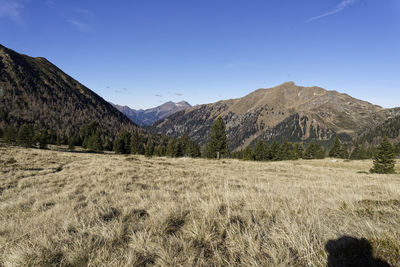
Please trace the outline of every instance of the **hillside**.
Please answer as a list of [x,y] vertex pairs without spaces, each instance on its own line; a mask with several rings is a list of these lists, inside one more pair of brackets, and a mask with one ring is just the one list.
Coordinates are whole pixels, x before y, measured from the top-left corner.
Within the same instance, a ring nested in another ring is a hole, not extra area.
[[218,116],[222,117],[226,124],[231,149],[242,148],[253,143],[259,138],[269,142],[273,140],[281,141],[285,140],[294,141],[320,140],[328,143],[336,134],[344,141],[350,141],[388,118],[399,113],[394,109],[386,109],[335,91],[329,91],[319,87],[307,87],[297,86],[292,82],[288,82],[273,88],[267,89],[259,89],[241,98],[222,101],[210,104],[196,106],[176,113],[163,120],[159,121],[152,125],[152,130],[156,132],[176,136],[186,133],[194,140],[202,144],[206,142],[211,125]]
[[[384,136],[385,136],[392,140],[396,142],[400,142],[400,115],[398,115],[388,119],[382,123],[368,131],[362,134],[359,139],[358,138],[359,143],[366,143],[374,145],[377,145],[382,138]],[[395,110],[400,111],[400,107]]]
[[191,107],[191,105],[185,101],[175,103],[170,101],[154,108],[144,110],[142,109],[138,110],[132,109],[127,106],[122,106],[111,103],[113,106],[125,115],[132,121],[138,125],[144,126],[146,125],[150,125],[157,121],[167,117],[179,111],[184,110]]
[[92,91],[69,76],[44,58],[37,58],[26,56],[0,45],[0,127],[4,128],[6,124],[20,125],[24,123],[33,124],[39,127],[53,130],[60,134],[79,131],[81,127],[91,121],[98,121],[103,132],[107,132],[115,134],[123,130],[133,130],[139,128],[114,107]]

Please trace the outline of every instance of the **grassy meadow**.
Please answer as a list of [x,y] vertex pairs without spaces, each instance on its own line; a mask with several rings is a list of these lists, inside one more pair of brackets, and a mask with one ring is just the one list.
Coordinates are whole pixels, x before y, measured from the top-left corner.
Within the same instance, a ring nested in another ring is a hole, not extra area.
[[[367,239],[372,246],[374,255],[394,266],[400,266],[400,175],[367,174],[373,161],[315,160],[304,160],[280,162],[250,162],[234,160],[214,160],[183,158],[175,159],[127,155],[76,153],[2,146],[0,150],[0,266],[228,266],[326,266],[328,259],[327,242],[346,236]],[[400,174],[400,161],[395,169]]]

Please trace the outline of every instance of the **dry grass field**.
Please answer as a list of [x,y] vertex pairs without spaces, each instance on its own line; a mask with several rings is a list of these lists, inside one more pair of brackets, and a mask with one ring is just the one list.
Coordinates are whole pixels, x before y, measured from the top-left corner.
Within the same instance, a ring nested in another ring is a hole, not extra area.
[[[235,160],[223,160],[151,158],[131,155],[95,154],[60,152],[49,150],[27,149],[2,146],[0,150],[0,266],[193,266],[326,266],[329,255],[325,245],[344,236],[367,239],[373,249],[373,256],[381,258],[393,266],[400,266],[400,175],[375,175],[364,173],[372,166],[372,161],[323,160],[278,162],[246,162]],[[349,246],[344,253],[353,254],[356,248]],[[400,173],[400,161],[396,167]]]

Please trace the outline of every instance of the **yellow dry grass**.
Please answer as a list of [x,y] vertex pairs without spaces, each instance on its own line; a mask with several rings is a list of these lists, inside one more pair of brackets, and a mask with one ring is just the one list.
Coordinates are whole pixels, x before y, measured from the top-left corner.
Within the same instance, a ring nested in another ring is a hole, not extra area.
[[[227,160],[148,158],[130,155],[72,153],[10,147],[0,147],[0,266],[141,266],[145,265],[172,266],[229,266],[324,266],[328,263],[325,245],[328,241],[345,235],[367,238],[373,247],[375,255],[395,266],[400,264],[400,175],[380,175],[361,173],[371,167],[372,161],[315,160],[310,161],[268,162],[264,163]],[[400,165],[398,161],[396,170],[400,172]]]

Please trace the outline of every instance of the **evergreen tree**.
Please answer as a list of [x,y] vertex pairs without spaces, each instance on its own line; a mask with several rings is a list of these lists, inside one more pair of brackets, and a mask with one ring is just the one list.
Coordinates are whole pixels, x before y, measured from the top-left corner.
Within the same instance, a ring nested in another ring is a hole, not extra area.
[[194,158],[201,157],[201,153],[199,145],[195,142],[191,141],[189,144],[189,156]]
[[329,152],[329,157],[336,158],[342,158],[343,154],[341,143],[338,137],[336,136],[334,143],[332,147]]
[[73,137],[70,137],[68,141],[68,149],[72,151],[73,150],[75,150],[74,139]]
[[348,159],[349,158],[348,147],[344,144],[343,144],[340,149],[340,158],[344,159]]
[[131,141],[131,136],[128,131],[123,131],[119,136],[114,142],[114,147],[113,149],[116,153],[121,154],[129,154],[131,150],[131,146],[130,139]]
[[176,140],[175,139],[171,139],[168,144],[166,150],[166,156],[171,157],[177,157],[178,153],[178,145]]
[[88,146],[89,150],[90,150],[94,151],[99,152],[103,150],[103,147],[102,140],[99,133],[96,133],[89,137]]
[[350,159],[355,160],[367,159],[368,158],[366,154],[367,153],[363,145],[361,145],[361,146],[357,143],[350,156]]
[[278,159],[281,160],[291,160],[292,158],[292,146],[290,142],[287,141],[280,145],[280,146],[278,154]]
[[[254,159],[258,161],[264,161],[268,159],[268,149],[266,143],[264,142],[260,139],[259,138],[254,148]],[[246,156],[252,157],[252,155],[248,155]],[[248,153],[247,151],[246,153]]]
[[130,143],[130,150],[131,154],[141,154],[141,155],[145,154],[144,140],[143,139],[138,132],[135,131],[132,135]]
[[229,155],[228,142],[225,130],[225,124],[222,118],[218,117],[216,121],[214,123],[211,128],[210,137],[207,146],[207,157],[210,158],[217,158],[218,154],[221,158],[230,156]]
[[376,154],[374,157],[373,167],[370,170],[371,173],[390,174],[395,173],[394,167],[395,165],[395,160],[394,149],[392,145],[388,140],[387,137],[384,137],[379,146]]
[[45,149],[47,146],[48,135],[46,130],[41,130],[41,131],[36,133],[33,139],[34,143],[38,143],[40,149]]
[[303,156],[303,159],[323,159],[325,156],[325,151],[320,145],[313,141],[313,142],[310,143],[306,149]]
[[[243,150],[242,155],[242,159],[245,160],[253,160],[255,159],[254,156],[252,149],[251,150],[250,146],[248,146]],[[266,150],[265,153],[267,152]]]
[[113,143],[108,137],[107,139],[104,146],[104,150],[108,151],[112,151],[113,149]]
[[268,161],[269,160],[276,161],[280,160],[279,156],[280,146],[278,142],[276,141],[275,141],[269,146],[267,156]]
[[33,128],[32,126],[27,124],[23,124],[19,130],[18,134],[17,143],[20,145],[27,147],[32,147],[33,145]]
[[17,132],[16,128],[12,125],[7,125],[9,126],[6,126],[3,132],[3,138],[5,142],[10,143],[15,143],[17,138]]
[[295,160],[303,157],[304,149],[302,144],[300,143],[294,143],[293,146],[292,155],[292,159]]
[[86,149],[88,148],[89,138],[89,136],[85,136],[82,143],[82,147]]
[[153,141],[149,141],[146,146],[145,149],[145,156],[148,157],[152,157],[154,153],[154,145]]
[[179,145],[179,148],[181,156],[190,156],[190,145],[191,141],[188,135],[187,134],[183,134],[179,139],[178,141]]

